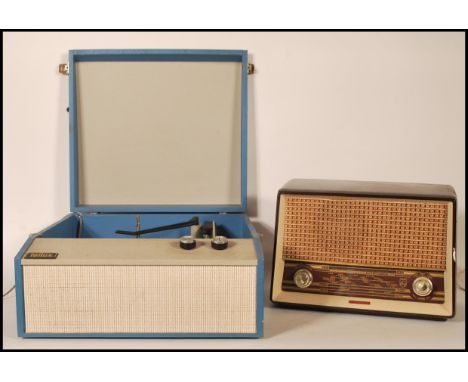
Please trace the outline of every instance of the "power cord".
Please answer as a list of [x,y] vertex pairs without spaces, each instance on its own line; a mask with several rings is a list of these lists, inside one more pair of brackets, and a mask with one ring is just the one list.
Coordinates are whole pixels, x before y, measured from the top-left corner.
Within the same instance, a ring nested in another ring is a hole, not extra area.
[[16,285],[13,285],[7,292],[3,294],[3,298],[4,298],[9,294],[15,289]]

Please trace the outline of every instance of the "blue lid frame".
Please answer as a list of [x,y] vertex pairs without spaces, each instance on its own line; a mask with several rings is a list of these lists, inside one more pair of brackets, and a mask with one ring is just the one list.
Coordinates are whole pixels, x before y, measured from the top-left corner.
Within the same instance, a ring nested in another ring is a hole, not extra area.
[[[159,212],[165,213],[178,212],[208,212],[212,213],[219,212],[246,212],[247,206],[247,95],[248,55],[246,50],[159,50],[146,49],[140,50],[124,49],[122,50],[70,50],[69,55],[69,120],[70,138],[69,142],[70,156],[70,209],[74,212],[105,212],[109,213],[140,212],[144,213]],[[82,61],[175,61],[242,62],[241,118],[241,204],[237,205],[79,205],[78,132],[76,94],[76,77],[75,64]]]

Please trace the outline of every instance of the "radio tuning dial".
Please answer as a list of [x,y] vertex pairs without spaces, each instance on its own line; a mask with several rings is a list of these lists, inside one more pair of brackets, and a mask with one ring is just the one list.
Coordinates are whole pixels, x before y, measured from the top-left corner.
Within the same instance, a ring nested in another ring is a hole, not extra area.
[[412,285],[413,291],[416,295],[421,297],[425,297],[431,294],[433,290],[433,285],[430,279],[426,277],[422,276],[420,277],[419,277],[414,280]]
[[297,287],[301,288],[306,288],[311,285],[311,284],[313,280],[313,276],[311,272],[309,270],[305,269],[300,269],[295,272],[294,277],[294,281]]

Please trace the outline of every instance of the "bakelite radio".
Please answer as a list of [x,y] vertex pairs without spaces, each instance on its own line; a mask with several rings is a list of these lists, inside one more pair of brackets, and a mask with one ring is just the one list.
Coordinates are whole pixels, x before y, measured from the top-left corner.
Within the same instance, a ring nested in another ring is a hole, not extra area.
[[437,319],[445,319],[454,316],[455,300],[455,254],[456,194],[451,186],[418,184],[316,180],[291,180],[278,192],[274,258],[271,294],[272,302],[297,306],[325,309],[409,316]]

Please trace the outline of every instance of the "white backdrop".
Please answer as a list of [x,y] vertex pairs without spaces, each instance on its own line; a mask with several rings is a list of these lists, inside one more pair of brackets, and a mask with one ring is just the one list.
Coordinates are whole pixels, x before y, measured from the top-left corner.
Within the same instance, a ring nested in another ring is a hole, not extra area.
[[48,32],[42,33],[8,33],[4,35],[3,98],[3,200],[4,206],[3,291],[13,284],[13,258],[29,233],[36,232],[69,212],[68,159],[68,79],[56,73],[58,64],[67,61],[68,49],[129,48],[173,48],[248,49],[257,72],[249,79],[249,213],[264,238],[266,262],[270,264],[274,221],[276,192],[287,180],[297,177],[415,182],[452,184],[459,197],[458,223],[460,264],[464,267],[465,185],[464,33],[401,33],[340,33],[336,32],[304,33],[138,33]]

